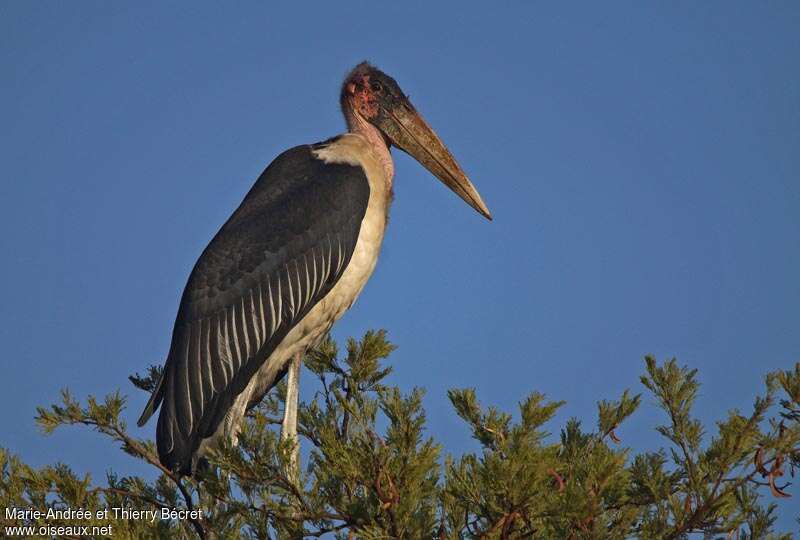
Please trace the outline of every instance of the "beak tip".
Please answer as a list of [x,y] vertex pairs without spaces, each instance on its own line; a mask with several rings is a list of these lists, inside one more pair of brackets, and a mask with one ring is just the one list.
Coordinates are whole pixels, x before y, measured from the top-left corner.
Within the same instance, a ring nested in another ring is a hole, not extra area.
[[489,221],[493,221],[493,217],[487,206],[480,199],[478,194],[478,201],[474,202],[470,201],[470,205],[481,215]]

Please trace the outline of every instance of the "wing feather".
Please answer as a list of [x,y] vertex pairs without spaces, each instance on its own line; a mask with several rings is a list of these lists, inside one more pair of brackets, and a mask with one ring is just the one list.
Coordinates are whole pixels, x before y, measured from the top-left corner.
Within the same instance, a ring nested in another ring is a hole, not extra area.
[[[208,320],[206,340],[207,338],[207,353],[210,369],[213,379],[213,393],[220,393],[224,390],[227,380],[225,374],[225,365],[226,361],[219,352],[219,314],[215,314]],[[218,361],[213,361],[215,355],[218,355]]]
[[260,342],[266,341],[266,328],[267,318],[264,310],[263,299],[262,282],[258,283],[257,291],[255,291],[254,308],[254,312],[257,308],[258,313],[256,314],[259,334],[258,340]]
[[189,355],[190,363],[188,368],[190,375],[194,376],[192,379],[193,387],[191,391],[193,410],[201,410],[205,402],[205,388],[207,384],[207,379],[203,373],[205,363],[201,354],[201,329],[202,319],[192,323],[192,334],[190,344],[190,350],[193,352]]
[[218,327],[216,337],[218,341],[218,346],[217,350],[219,355],[220,363],[224,373],[225,386],[227,386],[232,378],[234,371],[228,333],[227,314],[227,310],[223,310],[218,316]]

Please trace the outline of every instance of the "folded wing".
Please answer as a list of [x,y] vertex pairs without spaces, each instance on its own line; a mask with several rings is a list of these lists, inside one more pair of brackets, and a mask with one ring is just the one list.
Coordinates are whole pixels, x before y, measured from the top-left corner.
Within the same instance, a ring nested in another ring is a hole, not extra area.
[[289,331],[327,294],[340,278],[353,253],[369,198],[369,184],[362,167],[345,164],[326,164],[311,154],[320,145],[296,147],[277,157],[261,175],[242,203],[209,244],[194,267],[183,294],[162,379],[139,420],[142,426],[161,403],[161,409],[157,429],[157,444],[162,464],[174,470],[189,471],[193,454],[203,439],[213,434],[239,395]]

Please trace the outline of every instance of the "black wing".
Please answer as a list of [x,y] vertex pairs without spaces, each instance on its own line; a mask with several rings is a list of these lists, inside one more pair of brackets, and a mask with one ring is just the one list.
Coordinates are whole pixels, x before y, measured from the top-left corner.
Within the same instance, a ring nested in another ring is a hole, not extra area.
[[162,379],[139,420],[142,426],[163,400],[157,428],[157,446],[162,463],[170,469],[190,473],[193,454],[203,439],[213,434],[238,396],[264,362],[296,323],[329,292],[341,276],[353,253],[369,198],[369,184],[362,167],[343,164],[327,164],[311,155],[318,145],[296,147],[278,156],[260,176],[241,204],[208,245],[195,265],[183,294]]

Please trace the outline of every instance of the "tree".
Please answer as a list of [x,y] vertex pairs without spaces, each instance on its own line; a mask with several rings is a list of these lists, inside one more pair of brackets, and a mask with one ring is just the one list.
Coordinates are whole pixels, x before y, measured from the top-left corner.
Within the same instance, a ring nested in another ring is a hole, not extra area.
[[[305,358],[305,365],[317,380],[315,399],[301,406],[298,431],[309,453],[300,479],[287,472],[291,441],[281,441],[276,432],[286,388],[281,385],[248,415],[237,446],[220,445],[208,456],[211,466],[193,478],[179,477],[159,464],[153,442],[132,438],[120,416],[126,399],[118,393],[80,403],[65,389],[58,405],[38,409],[37,422],[47,434],[64,425],[86,425],[117,442],[125,453],[158,469],[158,478],[151,482],[139,477],[109,474],[101,486],[62,463],[36,470],[0,448],[0,497],[5,508],[55,510],[86,508],[94,511],[90,518],[4,515],[2,526],[65,527],[63,535],[77,537],[75,526],[112,526],[114,538],[299,538],[304,537],[377,538],[686,538],[692,533],[729,538],[791,538],[773,532],[777,508],[772,499],[790,496],[785,476],[800,465],[800,362],[791,370],[767,374],[764,391],[747,414],[734,410],[710,432],[691,414],[699,387],[696,370],[647,357],[641,382],[665,413],[665,424],[655,428],[666,439],[664,450],[637,454],[622,445],[615,431],[639,406],[642,396],[626,391],[616,400],[598,402],[596,427],[586,430],[576,418],[568,421],[555,439],[544,430],[562,404],[535,391],[520,403],[518,417],[479,404],[475,389],[450,390],[449,399],[480,445],[480,452],[444,457],[441,446],[426,432],[421,389],[405,392],[384,383],[391,369],[382,364],[394,349],[382,331],[366,333],[360,341],[349,340],[343,355],[330,338]],[[119,519],[101,512],[114,507],[158,512],[156,519]],[[145,376],[131,376],[134,386],[151,392],[160,372],[153,366]],[[161,512],[184,511],[177,519],[161,519]]]

